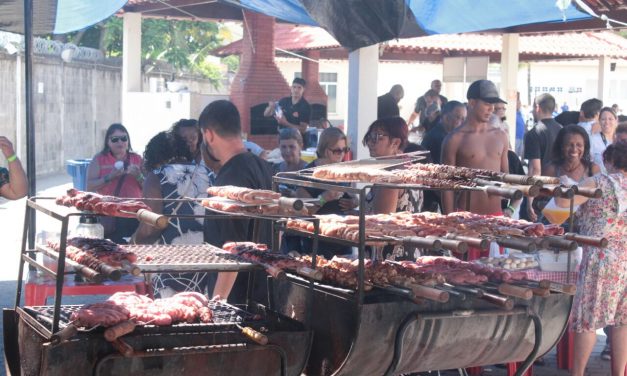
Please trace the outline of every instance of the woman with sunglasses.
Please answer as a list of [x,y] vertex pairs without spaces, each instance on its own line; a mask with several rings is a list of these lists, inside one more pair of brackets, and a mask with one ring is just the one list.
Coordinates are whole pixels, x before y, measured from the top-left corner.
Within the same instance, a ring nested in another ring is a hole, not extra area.
[[[127,129],[121,124],[115,123],[110,125],[106,132],[103,149],[93,157],[87,171],[87,182],[86,190],[97,193],[125,198],[142,198],[142,191],[143,175],[141,170],[142,160],[141,156],[132,152],[130,140]],[[120,243],[125,243],[124,237],[130,237],[138,226],[138,222],[134,219],[124,218],[116,218],[115,223],[106,221],[102,224],[105,228],[105,236],[115,242]]]
[[[346,135],[338,128],[331,127],[324,130],[320,135],[316,152],[318,158],[304,167],[309,168],[341,162],[349,150]],[[306,198],[318,198],[319,204],[316,214],[335,214],[342,215],[356,207],[358,203],[356,199],[348,194],[336,191],[325,191],[321,189],[311,188],[299,187],[297,191],[297,197]],[[339,246],[335,244],[320,242],[318,253],[330,259],[334,255],[346,254],[351,252],[350,247]],[[302,238],[302,250],[309,253],[312,249],[312,243],[310,239]]]
[[[406,123],[401,117],[392,117],[390,118],[380,119],[371,124],[362,141],[363,144],[368,147],[371,157],[380,157],[393,156],[398,154],[402,154],[408,142],[408,128]],[[414,212],[420,212],[423,200],[421,191],[407,189],[373,188],[369,192],[366,197],[367,214],[386,214],[403,211]],[[382,256],[389,259],[412,258],[414,255],[405,255],[401,247],[384,247]]]

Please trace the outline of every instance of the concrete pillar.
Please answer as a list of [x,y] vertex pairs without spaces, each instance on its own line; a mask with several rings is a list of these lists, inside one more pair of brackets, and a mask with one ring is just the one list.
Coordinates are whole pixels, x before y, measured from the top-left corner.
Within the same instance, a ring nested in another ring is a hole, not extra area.
[[609,56],[600,56],[598,63],[598,85],[597,98],[605,102],[605,101],[609,100],[609,90],[610,86],[609,82],[610,78],[610,71],[611,73],[610,64],[611,62]]
[[511,148],[515,147],[516,108],[518,81],[519,47],[519,34],[502,34],[502,41],[501,64],[500,66],[501,76],[501,84],[500,88],[502,98],[508,102],[506,113],[507,121],[509,127],[509,136]]
[[141,13],[124,13],[123,18],[123,53],[122,76],[122,99],[121,103],[122,107],[122,122],[124,122],[125,114],[126,93],[133,92],[137,92],[141,91],[141,19],[142,21]]
[[359,49],[349,53],[348,109],[347,118],[347,134],[354,158],[369,158],[369,153],[367,148],[363,146],[361,142],[370,124],[376,120],[377,116],[377,83],[379,55],[379,49],[377,44]]

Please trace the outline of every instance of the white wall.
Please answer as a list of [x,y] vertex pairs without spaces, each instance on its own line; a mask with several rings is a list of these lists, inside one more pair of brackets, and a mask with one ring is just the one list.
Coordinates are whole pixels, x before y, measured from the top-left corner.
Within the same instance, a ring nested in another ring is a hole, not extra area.
[[[597,96],[598,60],[581,60],[579,61],[542,62],[531,63],[531,101],[545,89],[555,97],[560,106],[566,101],[571,110],[578,110],[582,101]],[[385,62],[380,62],[377,86],[378,95],[385,94],[393,84],[402,84],[406,93],[400,104],[402,117],[407,119],[413,110],[416,99],[427,91],[432,80],[442,78],[442,64],[400,62]],[[341,124],[346,117],[348,78],[348,60],[320,60],[320,72],[338,73],[337,106],[337,113],[328,115],[330,119]],[[627,114],[627,61],[619,60],[615,71],[611,72],[610,81],[609,99],[605,104],[609,106],[616,102]],[[276,61],[279,68],[290,83],[296,73],[301,71],[301,60],[293,58],[277,58]],[[449,98],[465,102],[466,85],[459,83],[444,83],[442,93]],[[528,105],[527,63],[520,63],[518,81],[523,105]],[[488,77],[498,85],[500,81],[500,64],[490,64]],[[582,91],[568,93],[572,89]],[[536,92],[534,87],[539,87],[541,91]]]

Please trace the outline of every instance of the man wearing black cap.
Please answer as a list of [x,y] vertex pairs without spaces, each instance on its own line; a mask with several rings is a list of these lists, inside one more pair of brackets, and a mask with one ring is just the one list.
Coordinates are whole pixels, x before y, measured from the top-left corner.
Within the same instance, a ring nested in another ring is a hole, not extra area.
[[[441,160],[442,164],[474,168],[478,168],[507,173],[508,169],[508,162],[507,153],[509,142],[506,134],[501,128],[491,127],[488,122],[494,110],[494,103],[507,103],[501,99],[495,85],[490,80],[479,80],[472,83],[467,91],[468,107],[468,113],[465,123],[448,134],[443,143]],[[474,213],[498,215],[502,214],[501,209],[501,198],[497,196],[489,196],[483,192],[473,192],[469,201],[466,193],[461,195],[455,203],[453,192],[443,192],[443,208],[446,214],[458,210],[468,210]],[[469,202],[469,209],[465,206]]]
[[310,115],[311,111],[309,103],[303,98],[306,82],[303,78],[295,78],[292,83],[291,88],[291,96],[282,98],[277,102],[269,102],[267,107],[264,112],[264,116],[269,117],[274,116],[278,123],[279,130],[285,128],[293,128],[299,130],[304,136],[310,121]]

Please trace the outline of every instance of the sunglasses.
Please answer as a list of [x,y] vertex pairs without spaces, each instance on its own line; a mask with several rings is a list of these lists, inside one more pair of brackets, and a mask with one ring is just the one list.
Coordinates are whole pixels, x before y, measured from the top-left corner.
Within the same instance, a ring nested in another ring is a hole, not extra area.
[[128,137],[126,136],[113,136],[115,137],[111,137],[110,140],[113,143],[117,143],[121,141],[122,142],[126,142],[128,141]]
[[336,155],[340,155],[341,154],[346,153],[351,149],[347,147],[343,147],[345,148],[331,149],[329,149],[329,151]]
[[376,144],[378,141],[384,137],[389,137],[389,135],[381,133],[373,133],[368,136],[366,140],[367,142],[371,142]]

